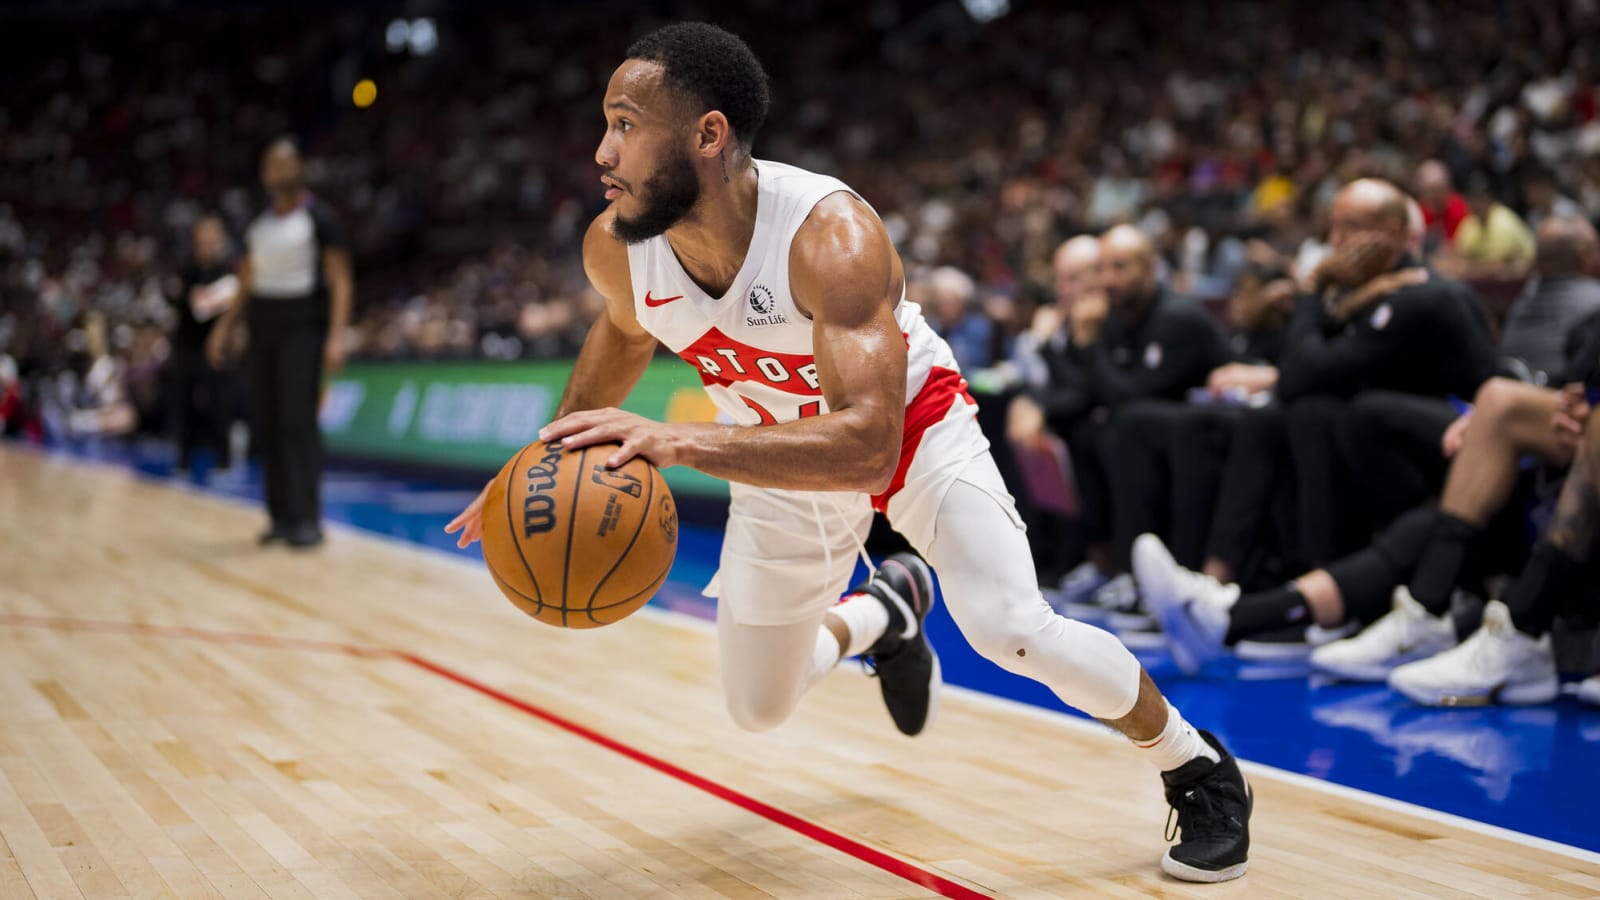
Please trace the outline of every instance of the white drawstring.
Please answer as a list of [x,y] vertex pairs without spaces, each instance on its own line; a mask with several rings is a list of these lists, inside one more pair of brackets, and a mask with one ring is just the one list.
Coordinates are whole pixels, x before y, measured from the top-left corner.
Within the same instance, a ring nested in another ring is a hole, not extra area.
[[[868,554],[863,540],[830,492],[823,495],[851,538],[861,559],[867,568],[869,578],[873,577],[877,570]],[[817,527],[818,535],[824,551],[824,570],[832,573],[831,544],[817,501],[818,492],[813,492],[807,495],[813,511],[813,520]]]
[[863,562],[868,570],[869,578],[875,576],[877,569],[867,552],[863,539],[851,525],[850,520],[838,505],[832,494],[824,494],[836,514],[844,525],[857,549],[859,557]]
[[824,570],[831,576],[832,571],[831,558],[831,547],[816,499],[815,493],[808,495],[813,513],[813,520],[817,527],[819,540],[822,545],[825,557]]

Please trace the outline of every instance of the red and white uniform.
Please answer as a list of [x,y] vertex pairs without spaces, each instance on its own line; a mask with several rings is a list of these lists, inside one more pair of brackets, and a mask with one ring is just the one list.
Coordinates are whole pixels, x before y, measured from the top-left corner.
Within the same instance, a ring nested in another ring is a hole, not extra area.
[[[711,297],[689,277],[664,235],[628,247],[636,317],[642,326],[699,372],[711,399],[736,425],[757,426],[788,422],[829,412],[816,376],[812,321],[797,308],[790,286],[789,262],[792,239],[818,202],[837,192],[855,193],[840,180],[777,163],[757,160],[758,196],[755,227],[743,266],[723,297]],[[934,516],[943,493],[972,459],[987,452],[988,444],[975,424],[976,408],[948,345],[930,329],[916,304],[901,300],[894,311],[908,348],[905,427],[899,464],[888,491],[876,497],[844,493],[791,492],[734,484],[727,546],[737,552],[742,533],[754,518],[768,522],[800,515],[815,544],[819,531],[843,552],[846,578],[855,558],[853,541],[838,541],[838,518],[863,535],[873,507],[888,514],[893,525],[917,545],[931,539]],[[744,549],[771,562],[777,538],[770,533]],[[824,604],[837,598],[830,572],[827,591],[815,594]],[[835,570],[833,547],[812,547]],[[781,598],[769,612],[790,620]],[[812,578],[805,591],[809,596],[824,587]],[[725,551],[723,581],[728,581],[730,558]]]

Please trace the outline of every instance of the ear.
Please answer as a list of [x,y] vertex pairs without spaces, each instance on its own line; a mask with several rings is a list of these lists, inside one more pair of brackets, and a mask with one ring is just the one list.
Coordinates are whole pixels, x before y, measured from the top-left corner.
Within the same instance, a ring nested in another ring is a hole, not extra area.
[[734,150],[735,140],[731,127],[724,114],[715,109],[701,116],[694,131],[695,152],[703,158],[711,159],[719,156],[726,150]]

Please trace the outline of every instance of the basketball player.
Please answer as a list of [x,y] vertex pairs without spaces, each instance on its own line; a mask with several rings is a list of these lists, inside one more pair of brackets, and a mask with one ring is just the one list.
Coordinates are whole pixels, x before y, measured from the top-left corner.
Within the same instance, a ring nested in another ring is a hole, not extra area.
[[[975,420],[975,408],[949,349],[903,296],[905,272],[878,215],[838,180],[751,157],[751,143],[768,110],[767,76],[747,46],[732,34],[701,23],[665,26],[635,43],[609,82],[603,105],[607,128],[596,154],[610,206],[592,223],[584,242],[585,267],[607,306],[588,334],[556,416],[539,436],[575,448],[616,441],[610,466],[640,455],[659,466],[687,465],[732,482],[730,513],[719,573],[706,592],[718,597],[719,652],[726,703],[737,725],[769,730],[790,716],[803,693],[848,656],[862,655],[875,667],[891,717],[903,733],[917,735],[928,721],[940,682],[938,663],[921,628],[934,596],[930,572],[917,556],[893,556],[839,603],[876,508],[938,569],[951,613],[975,648],[1005,668],[1046,683],[1060,698],[1117,728],[1161,773],[1183,836],[1161,861],[1165,872],[1185,880],[1211,882],[1236,878],[1246,870],[1251,793],[1233,758],[1215,737],[1188,725],[1124,647],[1109,633],[1056,615],[1041,597],[1022,525]],[[647,365],[659,340],[700,371],[710,397],[737,424],[659,423],[617,409]],[[481,536],[482,495],[447,527],[465,545]]]

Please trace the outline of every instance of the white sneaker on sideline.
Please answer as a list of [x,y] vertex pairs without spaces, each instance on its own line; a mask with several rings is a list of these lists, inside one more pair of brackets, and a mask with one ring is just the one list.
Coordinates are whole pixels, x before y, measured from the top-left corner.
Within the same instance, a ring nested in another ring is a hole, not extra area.
[[1212,577],[1190,571],[1176,562],[1159,537],[1147,533],[1136,539],[1132,548],[1132,565],[1147,607],[1166,631],[1174,661],[1187,674],[1196,674],[1207,661],[1224,654],[1223,642],[1229,626],[1230,610],[1241,594],[1237,585],[1223,585]]
[[1559,682],[1549,633],[1535,639],[1515,629],[1505,603],[1496,600],[1486,605],[1481,628],[1458,646],[1427,659],[1400,666],[1389,675],[1389,687],[1417,703],[1430,706],[1474,706],[1494,704],[1522,705],[1552,702],[1559,695]]
[[1575,693],[1580,702],[1600,707],[1600,673],[1589,677],[1578,684]]
[[1394,669],[1407,663],[1433,656],[1457,644],[1453,624],[1448,616],[1434,617],[1412,597],[1407,587],[1399,586],[1393,593],[1393,610],[1353,637],[1331,642],[1313,650],[1309,658],[1313,668],[1321,673],[1345,680],[1364,682],[1384,682]]
[[1307,660],[1315,648],[1350,636],[1360,629],[1359,622],[1350,621],[1333,628],[1325,628],[1312,624],[1296,630],[1291,627],[1238,641],[1232,648],[1233,654],[1242,660],[1256,662],[1286,662]]
[[1125,573],[1114,577],[1092,595],[1090,602],[1102,611],[1108,628],[1115,633],[1150,630],[1154,628],[1156,623],[1152,617],[1143,612],[1139,589],[1132,575]]
[[1103,611],[1091,603],[1092,596],[1112,579],[1089,562],[1085,560],[1062,577],[1059,586],[1058,603],[1054,606],[1057,611],[1072,618],[1087,619],[1103,618]]

